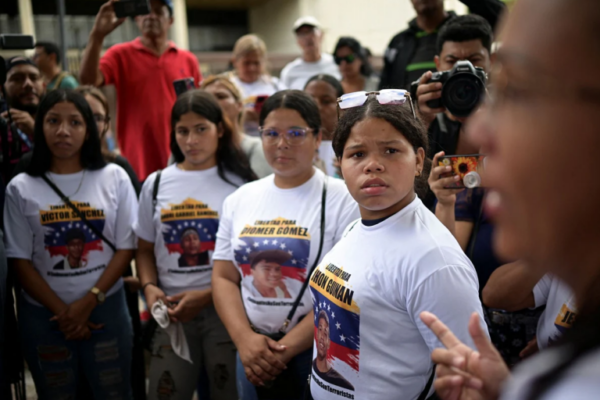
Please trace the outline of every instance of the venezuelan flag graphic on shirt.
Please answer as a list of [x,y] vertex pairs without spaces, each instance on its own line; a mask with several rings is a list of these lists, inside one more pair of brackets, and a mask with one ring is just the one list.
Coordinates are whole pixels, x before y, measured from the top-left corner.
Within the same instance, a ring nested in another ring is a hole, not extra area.
[[311,292],[314,304],[315,328],[315,358],[313,362],[313,371],[319,379],[328,383],[353,392],[358,377],[360,352],[360,309],[353,298],[354,291],[349,284],[352,275],[331,263],[326,265],[320,265],[310,279]]
[[[104,245],[101,238],[96,235],[67,205],[60,204],[58,205],[50,205],[48,210],[40,210],[40,220],[45,232],[44,238],[45,248],[49,253],[51,257],[62,256],[69,259],[71,264],[68,269],[74,268],[85,267],[89,251],[103,251]],[[78,202],[74,201],[73,203],[93,226],[99,231],[103,231],[105,223],[105,215],[103,210],[93,208],[89,203]],[[65,269],[62,260],[53,269]]]
[[281,281],[286,278],[302,282],[306,279],[306,273],[310,250],[310,235],[307,228],[297,226],[296,221],[288,220],[280,217],[269,221],[256,221],[254,225],[246,225],[239,236],[240,244],[234,251],[236,261],[242,270],[243,277],[254,276],[255,285],[264,288],[263,294],[270,288],[275,289],[278,295],[271,295],[262,297],[291,297],[281,295],[280,291],[285,292],[285,284]]
[[161,210],[162,235],[169,254],[174,253],[182,254],[179,264],[180,267],[187,267],[210,264],[208,251],[213,251],[215,247],[215,242],[219,221],[218,211],[213,210],[203,202],[189,198],[178,204],[169,204],[168,208]]

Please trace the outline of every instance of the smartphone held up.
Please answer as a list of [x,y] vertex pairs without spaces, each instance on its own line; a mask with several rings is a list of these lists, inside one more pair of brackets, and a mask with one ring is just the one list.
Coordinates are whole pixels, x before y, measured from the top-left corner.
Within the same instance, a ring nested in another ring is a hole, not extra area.
[[451,166],[451,171],[447,173],[440,175],[440,178],[444,178],[456,176],[460,176],[460,179],[454,183],[443,188],[450,189],[473,188],[482,187],[482,175],[484,167],[484,160],[485,156],[480,154],[474,154],[470,155],[453,155],[443,156],[438,159],[438,166]]
[[135,17],[141,15],[145,15],[150,14],[150,9],[149,0],[121,0],[113,3],[114,10],[117,17],[118,18]]

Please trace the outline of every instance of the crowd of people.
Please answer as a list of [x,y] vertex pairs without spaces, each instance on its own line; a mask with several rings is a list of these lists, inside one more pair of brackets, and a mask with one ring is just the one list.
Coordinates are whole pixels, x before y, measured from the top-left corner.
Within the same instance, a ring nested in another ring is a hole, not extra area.
[[[232,71],[202,78],[195,56],[168,41],[168,29],[174,22],[171,0],[150,0],[151,14],[135,17],[141,37],[102,51],[104,38],[121,25],[110,0],[100,8],[84,54],[78,79],[61,69],[59,48],[50,42],[37,42],[33,59],[20,56],[7,60],[6,107],[0,115],[3,217],[0,245],[0,398],[23,397],[18,383],[26,362],[40,399],[150,399],[335,400],[342,399],[545,400],[597,398],[600,361],[598,234],[594,148],[600,144],[592,116],[600,103],[600,79],[593,72],[599,58],[600,4],[583,0],[520,0],[509,13],[499,0],[464,1],[473,14],[459,16],[445,10],[443,0],[412,0],[417,16],[388,46],[381,75],[372,70],[369,51],[354,37],[340,37],[330,55],[322,50],[323,27],[313,16],[300,17],[291,28],[303,54],[284,68],[279,79],[268,72],[266,43],[255,34],[241,36],[232,50]],[[116,130],[119,152],[110,151],[106,139],[112,116],[101,86],[115,85],[117,97]],[[140,301],[149,312],[149,321],[140,320]],[[181,81],[189,90],[175,91]]]

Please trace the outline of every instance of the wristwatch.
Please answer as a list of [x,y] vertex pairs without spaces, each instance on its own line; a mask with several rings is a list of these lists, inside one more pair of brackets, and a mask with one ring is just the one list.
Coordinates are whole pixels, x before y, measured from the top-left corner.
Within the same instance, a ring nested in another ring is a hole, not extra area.
[[106,296],[104,292],[103,292],[99,289],[97,287],[93,287],[90,291],[92,293],[97,296],[96,297],[98,302],[98,304],[102,304],[106,300]]

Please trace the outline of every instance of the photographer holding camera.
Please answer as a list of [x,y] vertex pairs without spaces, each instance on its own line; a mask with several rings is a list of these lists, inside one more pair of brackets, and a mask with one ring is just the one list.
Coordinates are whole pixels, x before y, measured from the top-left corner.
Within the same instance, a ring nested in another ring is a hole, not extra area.
[[[170,111],[176,99],[176,95],[172,85],[173,81],[186,78],[193,78],[197,86],[201,80],[198,62],[195,56],[188,51],[177,48],[174,43],[168,40],[169,27],[173,24],[172,7],[172,0],[149,0],[150,12],[144,15],[135,15],[135,20],[142,35],[130,42],[113,45],[100,59],[104,38],[124,22],[125,18],[117,18],[115,11],[117,0],[110,0],[101,7],[90,35],[89,41],[81,63],[80,83],[98,86],[115,84],[117,95],[117,134],[118,144],[123,156],[129,160],[141,181],[145,180],[149,174],[167,165],[169,154]],[[134,11],[131,15],[147,11],[139,11],[137,0]]]
[[[5,83],[7,110],[3,110],[0,114],[0,129],[8,130],[8,161],[2,160],[1,172],[5,185],[12,177],[14,167],[24,153],[29,152],[33,146],[33,139],[34,121],[40,100],[45,92],[43,80],[39,70],[30,59],[20,56],[15,56],[7,60],[6,65],[6,83]],[[9,109],[13,125],[9,128],[9,118],[8,111]]]
[[[445,12],[443,0],[411,0],[417,16],[409,22],[409,27],[392,38],[384,55],[384,68],[381,74],[379,89],[394,88],[409,89],[411,82],[417,80],[424,72],[436,70],[432,60],[436,53],[436,45],[438,34],[446,24],[456,18],[456,14],[451,11]],[[505,7],[501,0],[459,0],[468,7],[471,13],[479,15],[486,19],[493,28],[497,22]]]
[[492,63],[491,47],[493,42],[492,28],[483,18],[476,15],[467,15],[454,18],[444,26],[438,35],[437,54],[434,59],[438,73],[427,72],[416,82],[412,84],[411,91],[418,102],[418,108],[421,119],[429,127],[428,132],[430,147],[428,157],[432,158],[436,153],[443,151],[447,154],[463,154],[476,153],[478,149],[474,149],[461,134],[462,125],[477,106],[485,93],[485,82]]

